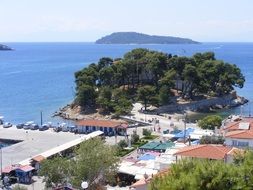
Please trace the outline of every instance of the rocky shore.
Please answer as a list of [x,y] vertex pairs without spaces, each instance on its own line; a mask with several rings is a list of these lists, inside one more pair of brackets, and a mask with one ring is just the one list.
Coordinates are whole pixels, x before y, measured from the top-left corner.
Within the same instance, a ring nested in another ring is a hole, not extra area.
[[229,94],[225,95],[221,97],[210,97],[202,99],[197,101],[193,101],[185,103],[181,103],[179,102],[165,106],[162,106],[157,109],[156,112],[159,113],[183,112],[187,110],[188,111],[196,112],[207,111],[218,109],[230,108],[239,106],[248,103],[248,101],[246,98],[236,95],[238,94],[234,91]]
[[[166,106],[162,106],[158,108],[151,111],[150,110],[150,114],[160,114],[169,113],[173,115],[174,113],[180,114],[184,113],[186,111],[194,113],[195,112],[200,112],[204,111],[213,110],[236,107],[248,103],[248,100],[245,98],[237,95],[235,91],[227,95],[220,97],[215,97],[203,99],[198,101],[194,101],[185,103],[179,102],[171,104]],[[113,115],[105,115],[99,114],[98,110],[92,110],[84,112],[81,111],[81,107],[80,106],[76,106],[72,104],[69,104],[62,108],[61,108],[53,114],[54,117],[58,116],[63,118],[66,119],[72,120],[93,119],[113,119]]]
[[68,120],[74,120],[91,119],[112,119],[112,115],[103,115],[99,114],[98,110],[91,110],[84,112],[82,111],[80,106],[78,106],[71,104],[69,104],[62,108],[61,108],[53,114],[53,117],[61,117]]

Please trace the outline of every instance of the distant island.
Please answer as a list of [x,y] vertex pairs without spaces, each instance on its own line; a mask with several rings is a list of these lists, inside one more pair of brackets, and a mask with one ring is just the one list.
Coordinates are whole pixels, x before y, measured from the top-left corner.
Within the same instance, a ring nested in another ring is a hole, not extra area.
[[0,51],[3,50],[1,51],[6,50],[11,50],[13,49],[5,45],[0,44]]
[[116,32],[101,38],[94,43],[99,44],[198,44],[199,42],[191,40],[191,39],[168,36],[164,36],[150,35],[140,33],[132,32]]

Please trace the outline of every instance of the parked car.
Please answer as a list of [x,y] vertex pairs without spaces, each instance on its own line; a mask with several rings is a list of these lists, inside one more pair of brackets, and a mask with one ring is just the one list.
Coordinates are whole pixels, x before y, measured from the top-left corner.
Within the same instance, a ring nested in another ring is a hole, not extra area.
[[59,126],[63,132],[68,132],[69,130],[69,128],[66,123],[61,123]]
[[41,126],[39,126],[39,131],[44,131],[49,129],[49,125],[48,124],[44,124]]
[[38,124],[31,124],[30,128],[31,130],[35,130],[39,129],[39,128]]
[[0,116],[0,124],[1,126],[4,122],[4,117],[2,116]]
[[12,124],[9,122],[5,122],[3,125],[4,128],[7,128],[12,127]]
[[77,133],[77,127],[75,126],[70,126],[69,129],[70,132]]
[[18,129],[22,129],[24,126],[24,124],[22,123],[20,123],[16,125],[17,130]]
[[49,122],[46,124],[49,128],[53,128],[54,127],[52,123],[53,122]]
[[34,124],[34,121],[29,121],[25,123],[23,127],[23,129],[27,130],[30,129],[32,124]]
[[56,126],[52,129],[56,132],[59,132],[63,129],[59,126]]

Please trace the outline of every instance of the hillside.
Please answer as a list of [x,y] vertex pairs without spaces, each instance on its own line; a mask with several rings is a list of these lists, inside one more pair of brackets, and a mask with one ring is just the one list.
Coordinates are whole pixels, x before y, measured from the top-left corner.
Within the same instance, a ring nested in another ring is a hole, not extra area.
[[0,51],[3,50],[13,50],[11,48],[5,45],[0,44]]
[[149,35],[140,33],[132,32],[115,32],[117,33],[113,33],[110,35],[103,37],[95,42],[97,43],[95,44],[198,44],[199,42],[194,41],[190,39],[184,38],[175,37],[167,36],[163,36]]

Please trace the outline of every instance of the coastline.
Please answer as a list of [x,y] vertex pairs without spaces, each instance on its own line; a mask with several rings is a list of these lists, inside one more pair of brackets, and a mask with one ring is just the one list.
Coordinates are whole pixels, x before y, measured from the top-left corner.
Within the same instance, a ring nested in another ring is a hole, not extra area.
[[[171,104],[167,106],[163,106],[155,109],[151,109],[147,111],[146,115],[159,115],[168,118],[172,118],[176,120],[184,119],[186,113],[189,120],[194,121],[209,114],[217,114],[219,110],[229,110],[232,108],[240,106],[245,104],[250,101],[245,98],[237,95],[235,91],[230,94],[220,97],[216,97],[192,102],[184,104],[176,103]],[[72,104],[68,104],[57,111],[53,114],[53,117],[60,117],[67,120],[72,120],[77,121],[75,120],[90,119],[114,119],[113,114],[107,115],[98,114],[98,110],[95,110],[87,112],[82,112],[81,107]],[[139,103],[133,103],[134,107],[130,114],[131,115],[136,115],[136,113],[140,111],[143,105]]]

